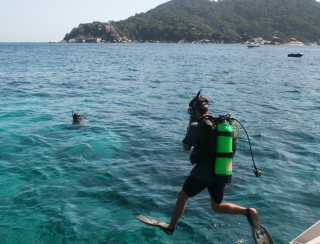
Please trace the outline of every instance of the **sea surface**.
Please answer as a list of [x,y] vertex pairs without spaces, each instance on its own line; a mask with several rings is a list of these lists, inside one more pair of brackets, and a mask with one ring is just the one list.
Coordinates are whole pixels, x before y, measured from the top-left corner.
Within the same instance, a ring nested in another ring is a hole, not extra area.
[[[250,136],[255,163],[262,172],[262,177],[255,177],[247,138],[242,128],[233,167],[233,182],[226,187],[224,201],[255,208],[259,211],[261,223],[268,228],[276,243],[287,243],[320,219],[320,46],[265,46],[249,49],[244,45],[150,44],[71,44],[49,43],[0,43],[0,243],[32,244],[39,243],[253,243],[250,226],[244,216],[222,215],[211,212],[209,194],[205,191],[189,200],[186,210],[173,236],[167,236],[162,230],[143,224],[134,218],[141,213],[169,222],[178,192],[193,166],[189,162],[189,153],[183,151],[181,142],[187,129],[188,119],[187,109],[190,99],[202,88],[202,94],[210,99],[210,113],[214,115],[229,113],[243,124]],[[81,125],[72,125],[72,111],[79,112],[86,118]],[[290,52],[301,52],[305,55],[300,58],[287,58]]]

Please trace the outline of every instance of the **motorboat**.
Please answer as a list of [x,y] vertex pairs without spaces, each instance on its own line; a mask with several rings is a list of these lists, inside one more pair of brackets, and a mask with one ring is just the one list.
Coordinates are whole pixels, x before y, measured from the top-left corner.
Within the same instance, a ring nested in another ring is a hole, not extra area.
[[250,48],[258,47],[261,45],[257,44],[253,43],[254,44],[248,44],[247,47]]
[[287,55],[289,56],[287,57],[301,57],[304,55],[301,53],[292,53]]

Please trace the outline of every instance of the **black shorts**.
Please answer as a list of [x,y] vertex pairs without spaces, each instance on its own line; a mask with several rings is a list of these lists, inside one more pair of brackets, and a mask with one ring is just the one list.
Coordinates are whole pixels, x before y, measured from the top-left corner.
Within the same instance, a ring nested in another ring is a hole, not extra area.
[[215,203],[219,204],[222,202],[224,193],[224,189],[225,185],[223,184],[215,184],[212,182],[203,181],[196,178],[190,175],[185,181],[183,186],[183,190],[189,197],[193,197],[194,196],[202,191],[207,188],[210,195],[213,199]]

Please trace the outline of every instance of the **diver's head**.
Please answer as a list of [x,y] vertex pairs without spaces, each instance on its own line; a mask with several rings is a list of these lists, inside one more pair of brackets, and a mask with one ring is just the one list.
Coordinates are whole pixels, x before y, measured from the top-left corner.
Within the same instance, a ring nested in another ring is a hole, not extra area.
[[188,111],[191,116],[190,115],[190,120],[195,120],[208,113],[208,108],[209,100],[202,96],[198,96],[200,97],[194,97],[190,102]]
[[75,123],[79,123],[82,119],[82,117],[80,113],[76,112],[74,113],[73,114],[73,122]]

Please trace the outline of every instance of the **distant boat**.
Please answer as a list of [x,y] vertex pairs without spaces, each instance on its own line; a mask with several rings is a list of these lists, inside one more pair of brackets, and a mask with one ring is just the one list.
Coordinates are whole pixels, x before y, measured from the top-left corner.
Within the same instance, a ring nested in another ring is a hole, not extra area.
[[261,45],[255,44],[248,44],[247,47],[250,48],[259,47]]
[[287,55],[289,56],[287,57],[301,57],[304,55],[301,53],[292,53]]
[[320,221],[319,221],[316,223],[308,229],[306,230],[300,235],[290,242],[288,243],[291,244],[319,244],[320,242]]

